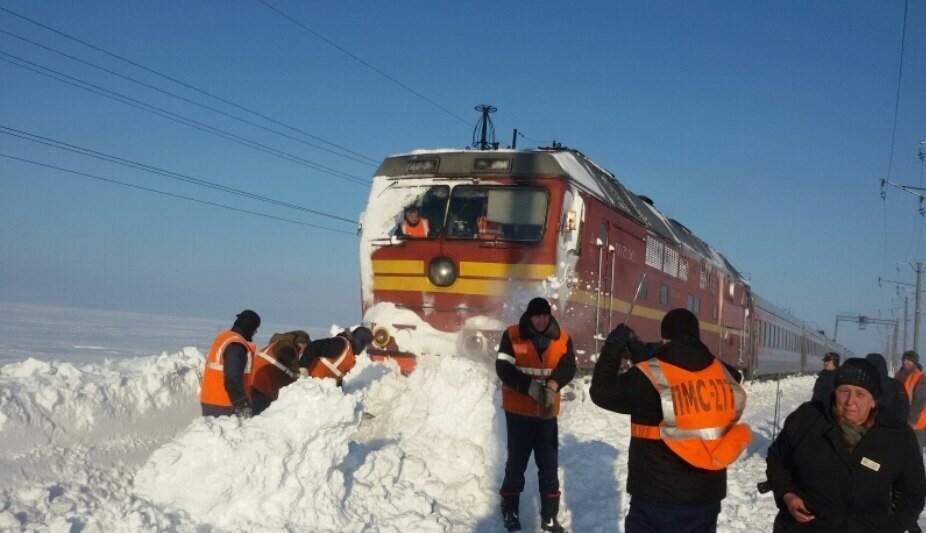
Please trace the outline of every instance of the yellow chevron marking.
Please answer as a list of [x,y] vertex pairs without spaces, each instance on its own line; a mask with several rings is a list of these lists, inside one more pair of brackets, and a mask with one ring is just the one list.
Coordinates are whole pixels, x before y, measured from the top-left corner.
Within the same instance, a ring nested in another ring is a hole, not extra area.
[[424,260],[372,260],[373,272],[377,274],[424,274]]
[[521,264],[460,261],[460,276],[465,277],[506,278],[523,278],[539,280],[545,279],[550,276],[556,273],[556,264]]

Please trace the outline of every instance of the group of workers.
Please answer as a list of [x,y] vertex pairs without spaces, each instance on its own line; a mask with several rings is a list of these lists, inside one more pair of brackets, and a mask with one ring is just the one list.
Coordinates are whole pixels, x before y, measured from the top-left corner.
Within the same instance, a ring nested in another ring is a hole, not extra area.
[[334,337],[314,340],[304,331],[298,330],[272,335],[267,346],[258,351],[253,338],[261,322],[260,316],[252,310],[245,310],[238,314],[232,328],[222,332],[215,338],[208,353],[203,373],[200,400],[203,416],[221,416],[236,415],[244,419],[259,414],[276,401],[282,388],[296,381],[302,375],[321,379],[332,378],[341,386],[345,375],[354,367],[357,355],[366,349],[372,341],[372,333],[368,328],[361,326],[351,330],[346,329]]
[[[623,528],[627,533],[714,533],[727,487],[727,468],[741,456],[753,438],[748,426],[740,422],[746,401],[740,372],[715,357],[700,339],[700,325],[694,313],[682,308],[669,311],[661,320],[660,341],[646,344],[624,323],[609,333],[594,367],[589,393],[597,407],[630,416],[630,440],[626,491],[631,497]],[[773,531],[920,531],[915,523],[926,502],[926,480],[921,449],[926,428],[926,380],[915,352],[906,352],[895,380],[887,376],[886,363],[879,353],[839,363],[838,355],[828,353],[812,399],[792,412],[768,451],[766,475],[779,509]],[[531,454],[538,468],[541,530],[557,533],[566,531],[558,520],[561,493],[558,477],[558,420],[562,390],[576,375],[576,359],[571,337],[552,315],[550,302],[540,297],[531,299],[519,321],[502,332],[495,368],[502,385],[502,405],[505,415],[507,459],[500,491],[502,522],[507,531],[521,530],[519,503]],[[370,330],[362,326],[332,338],[312,341],[304,330],[275,334],[260,352],[252,340],[261,320],[257,314],[247,309],[238,315],[232,328],[219,334],[208,352],[201,397],[203,416],[237,415],[245,418],[261,412],[300,374],[340,381],[372,339]]]

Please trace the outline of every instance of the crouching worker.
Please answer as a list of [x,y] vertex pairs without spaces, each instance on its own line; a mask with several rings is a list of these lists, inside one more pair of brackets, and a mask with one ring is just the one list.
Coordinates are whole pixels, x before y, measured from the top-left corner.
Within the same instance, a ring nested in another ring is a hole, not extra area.
[[252,410],[254,415],[260,414],[274,401],[278,398],[279,390],[295,381],[298,376],[298,361],[310,340],[308,333],[299,330],[289,332],[273,334],[269,344],[258,353],[254,360],[251,376],[251,392]]
[[748,426],[738,423],[745,406],[745,394],[739,383],[740,372],[717,359],[701,341],[699,323],[695,315],[686,309],[674,309],[666,314],[661,323],[662,344],[650,358],[638,362],[627,372],[620,374],[621,357],[629,353],[635,356],[645,351],[630,329],[622,324],[611,334],[595,366],[590,389],[591,400],[598,406],[611,411],[630,415],[631,429],[628,465],[627,491],[631,496],[629,512],[625,519],[625,532],[672,533],[683,531],[694,533],[714,533],[717,529],[717,520],[727,488],[726,468],[737,459],[752,437]]
[[232,328],[219,334],[214,341],[208,354],[203,374],[200,399],[203,416],[214,416],[237,415],[243,418],[249,418],[252,414],[250,398],[251,370],[257,347],[252,341],[261,321],[258,314],[250,310],[244,310],[237,316]]
[[316,340],[309,343],[302,355],[299,364],[300,372],[316,378],[331,378],[336,380],[338,386],[342,386],[344,377],[354,366],[356,362],[356,356],[365,351],[374,338],[370,328],[360,326],[351,331],[346,329],[334,337]]
[[525,483],[524,474],[532,452],[538,468],[538,477],[541,500],[541,529],[553,532],[566,531],[557,521],[560,496],[558,476],[558,415],[560,403],[560,390],[572,380],[576,371],[576,362],[571,339],[552,316],[550,304],[544,298],[534,298],[529,303],[518,324],[510,326],[501,337],[496,364],[496,372],[502,382],[502,406],[505,412],[507,436],[507,459],[504,477],[500,492],[503,523],[508,532],[520,530],[519,499]]

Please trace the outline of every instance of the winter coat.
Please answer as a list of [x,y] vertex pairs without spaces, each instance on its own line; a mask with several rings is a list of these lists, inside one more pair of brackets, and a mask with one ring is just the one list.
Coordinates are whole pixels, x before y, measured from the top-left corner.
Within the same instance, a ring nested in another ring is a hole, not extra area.
[[[926,502],[926,476],[921,453],[911,428],[888,412],[876,412],[873,425],[854,449],[850,451],[832,413],[830,402],[806,402],[787,417],[782,431],[768,450],[767,475],[780,510],[775,522],[775,531],[900,532],[915,522]],[[800,524],[793,519],[783,502],[783,495],[791,491],[802,498],[806,507],[815,518],[809,524]]]
[[814,385],[811,401],[829,402],[831,394],[834,390],[834,385],[836,370],[827,370],[825,369],[820,371]]
[[[545,331],[537,332],[531,324],[530,318],[525,313],[518,322],[521,338],[530,340],[538,354],[542,354],[548,347],[552,339],[558,338],[560,334],[560,327],[555,318],[551,316],[549,324]],[[523,394],[527,394],[532,380],[527,374],[518,370],[514,364],[509,361],[501,359],[496,359],[496,372],[503,384]],[[572,381],[576,372],[576,360],[571,337],[567,343],[566,353],[562,356],[549,378],[557,383],[560,389]],[[504,331],[499,344],[498,353],[513,354],[514,350],[507,330]]]
[[879,409],[890,411],[895,417],[902,421],[908,419],[910,410],[910,403],[902,384],[890,377],[888,373],[886,360],[879,354],[869,354],[865,359],[875,365],[879,372],[881,379],[881,393],[877,400]]
[[[676,454],[661,440],[631,437],[629,450],[627,490],[632,496],[663,503],[688,506],[709,505],[719,503],[726,495],[726,470],[702,470],[691,466]],[[635,366],[623,374],[619,373],[622,349],[607,342],[595,366],[590,389],[591,400],[598,406],[611,411],[630,415],[631,423],[656,426],[663,420],[661,400],[658,392],[642,371]],[[661,361],[692,371],[702,371],[716,360],[705,345],[695,339],[673,341],[658,348],[653,355]],[[724,363],[735,379],[740,382],[742,376],[737,370]]]
[[[913,425],[917,423],[924,408],[926,408],[926,373],[915,385],[913,391],[912,398],[908,398],[910,402],[910,410],[907,419],[908,424]],[[895,374],[895,379],[903,388],[903,384],[910,372],[902,368]]]

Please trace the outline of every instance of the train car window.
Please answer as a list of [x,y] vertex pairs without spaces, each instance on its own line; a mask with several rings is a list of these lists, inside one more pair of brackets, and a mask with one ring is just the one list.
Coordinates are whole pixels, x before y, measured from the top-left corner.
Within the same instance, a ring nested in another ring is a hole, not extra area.
[[372,200],[369,208],[377,210],[379,214],[375,217],[380,223],[364,226],[364,233],[370,232],[372,238],[388,238],[394,235],[400,238],[412,238],[406,235],[402,229],[408,208],[413,207],[418,209],[417,215],[420,222],[427,221],[427,233],[413,238],[435,238],[440,235],[450,192],[449,185],[417,185],[415,186],[392,186],[384,190],[373,204]]
[[669,302],[669,287],[663,283],[660,287],[660,305],[667,306]]
[[648,279],[644,277],[640,285],[640,289],[639,300],[646,300],[648,295]]
[[520,242],[537,242],[543,237],[548,205],[548,193],[546,189],[529,187],[471,186],[460,185],[454,188],[451,195],[446,224],[446,234],[448,238],[509,241]]

